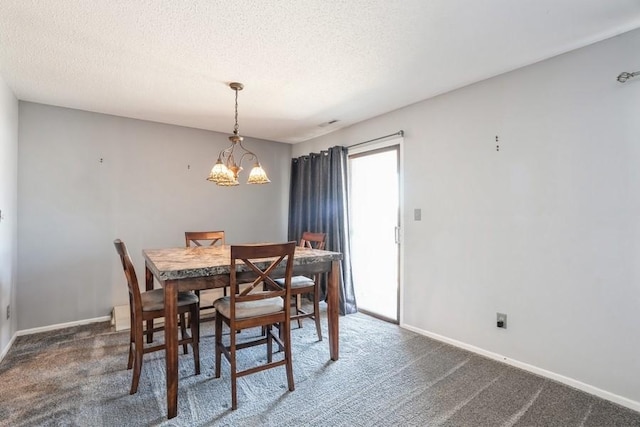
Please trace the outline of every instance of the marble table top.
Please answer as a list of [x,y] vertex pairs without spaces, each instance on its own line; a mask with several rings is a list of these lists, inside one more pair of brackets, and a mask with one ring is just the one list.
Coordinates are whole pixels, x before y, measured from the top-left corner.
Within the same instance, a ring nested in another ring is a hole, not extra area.
[[[143,255],[147,266],[159,280],[174,280],[221,275],[228,275],[230,271],[230,245],[210,247],[185,247],[143,250]],[[342,253],[300,247],[296,247],[294,258],[294,267],[299,266],[329,262],[342,259]],[[270,264],[269,259],[265,259],[264,264]],[[244,271],[240,266],[237,271]]]

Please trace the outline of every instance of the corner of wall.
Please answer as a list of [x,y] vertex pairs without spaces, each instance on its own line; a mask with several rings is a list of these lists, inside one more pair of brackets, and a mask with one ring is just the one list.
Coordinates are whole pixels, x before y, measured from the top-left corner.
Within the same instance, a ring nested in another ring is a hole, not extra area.
[[[2,352],[0,359],[6,354],[16,336],[17,320],[15,305],[17,290],[17,183],[18,156],[19,102],[11,90],[0,76],[0,228],[2,232],[0,232],[0,348]],[[11,306],[11,316],[7,319],[7,306]]]

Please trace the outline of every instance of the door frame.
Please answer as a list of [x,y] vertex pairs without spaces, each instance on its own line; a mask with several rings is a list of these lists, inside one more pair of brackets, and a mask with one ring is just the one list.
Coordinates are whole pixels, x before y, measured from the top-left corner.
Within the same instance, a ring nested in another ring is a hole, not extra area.
[[[348,147],[348,172],[350,175],[350,161],[352,156],[359,157],[363,155],[370,154],[387,149],[394,146],[398,146],[399,200],[398,226],[399,228],[398,237],[399,241],[398,248],[398,293],[397,322],[400,326],[404,324],[404,284],[404,229],[403,222],[405,209],[404,208],[404,151],[403,149],[404,137],[395,135],[387,139],[379,140],[370,143],[358,144],[356,146]],[[384,320],[390,320],[385,317]],[[370,313],[366,313],[372,315],[376,316]]]

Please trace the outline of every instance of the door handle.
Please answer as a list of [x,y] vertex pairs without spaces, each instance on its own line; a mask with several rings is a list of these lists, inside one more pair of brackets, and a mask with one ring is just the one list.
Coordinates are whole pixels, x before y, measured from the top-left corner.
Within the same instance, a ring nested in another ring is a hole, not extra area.
[[399,226],[395,226],[394,228],[394,232],[395,236],[394,235],[395,241],[395,243],[399,245],[400,243],[400,228]]

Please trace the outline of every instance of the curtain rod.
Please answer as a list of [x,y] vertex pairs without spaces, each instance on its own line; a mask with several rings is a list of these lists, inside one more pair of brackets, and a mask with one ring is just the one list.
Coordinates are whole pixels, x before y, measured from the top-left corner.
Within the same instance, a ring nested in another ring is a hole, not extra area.
[[369,143],[383,139],[394,136],[404,136],[404,132],[405,131],[401,130],[395,133],[383,136],[369,140],[351,145],[348,145],[347,148],[351,148],[357,146]]

